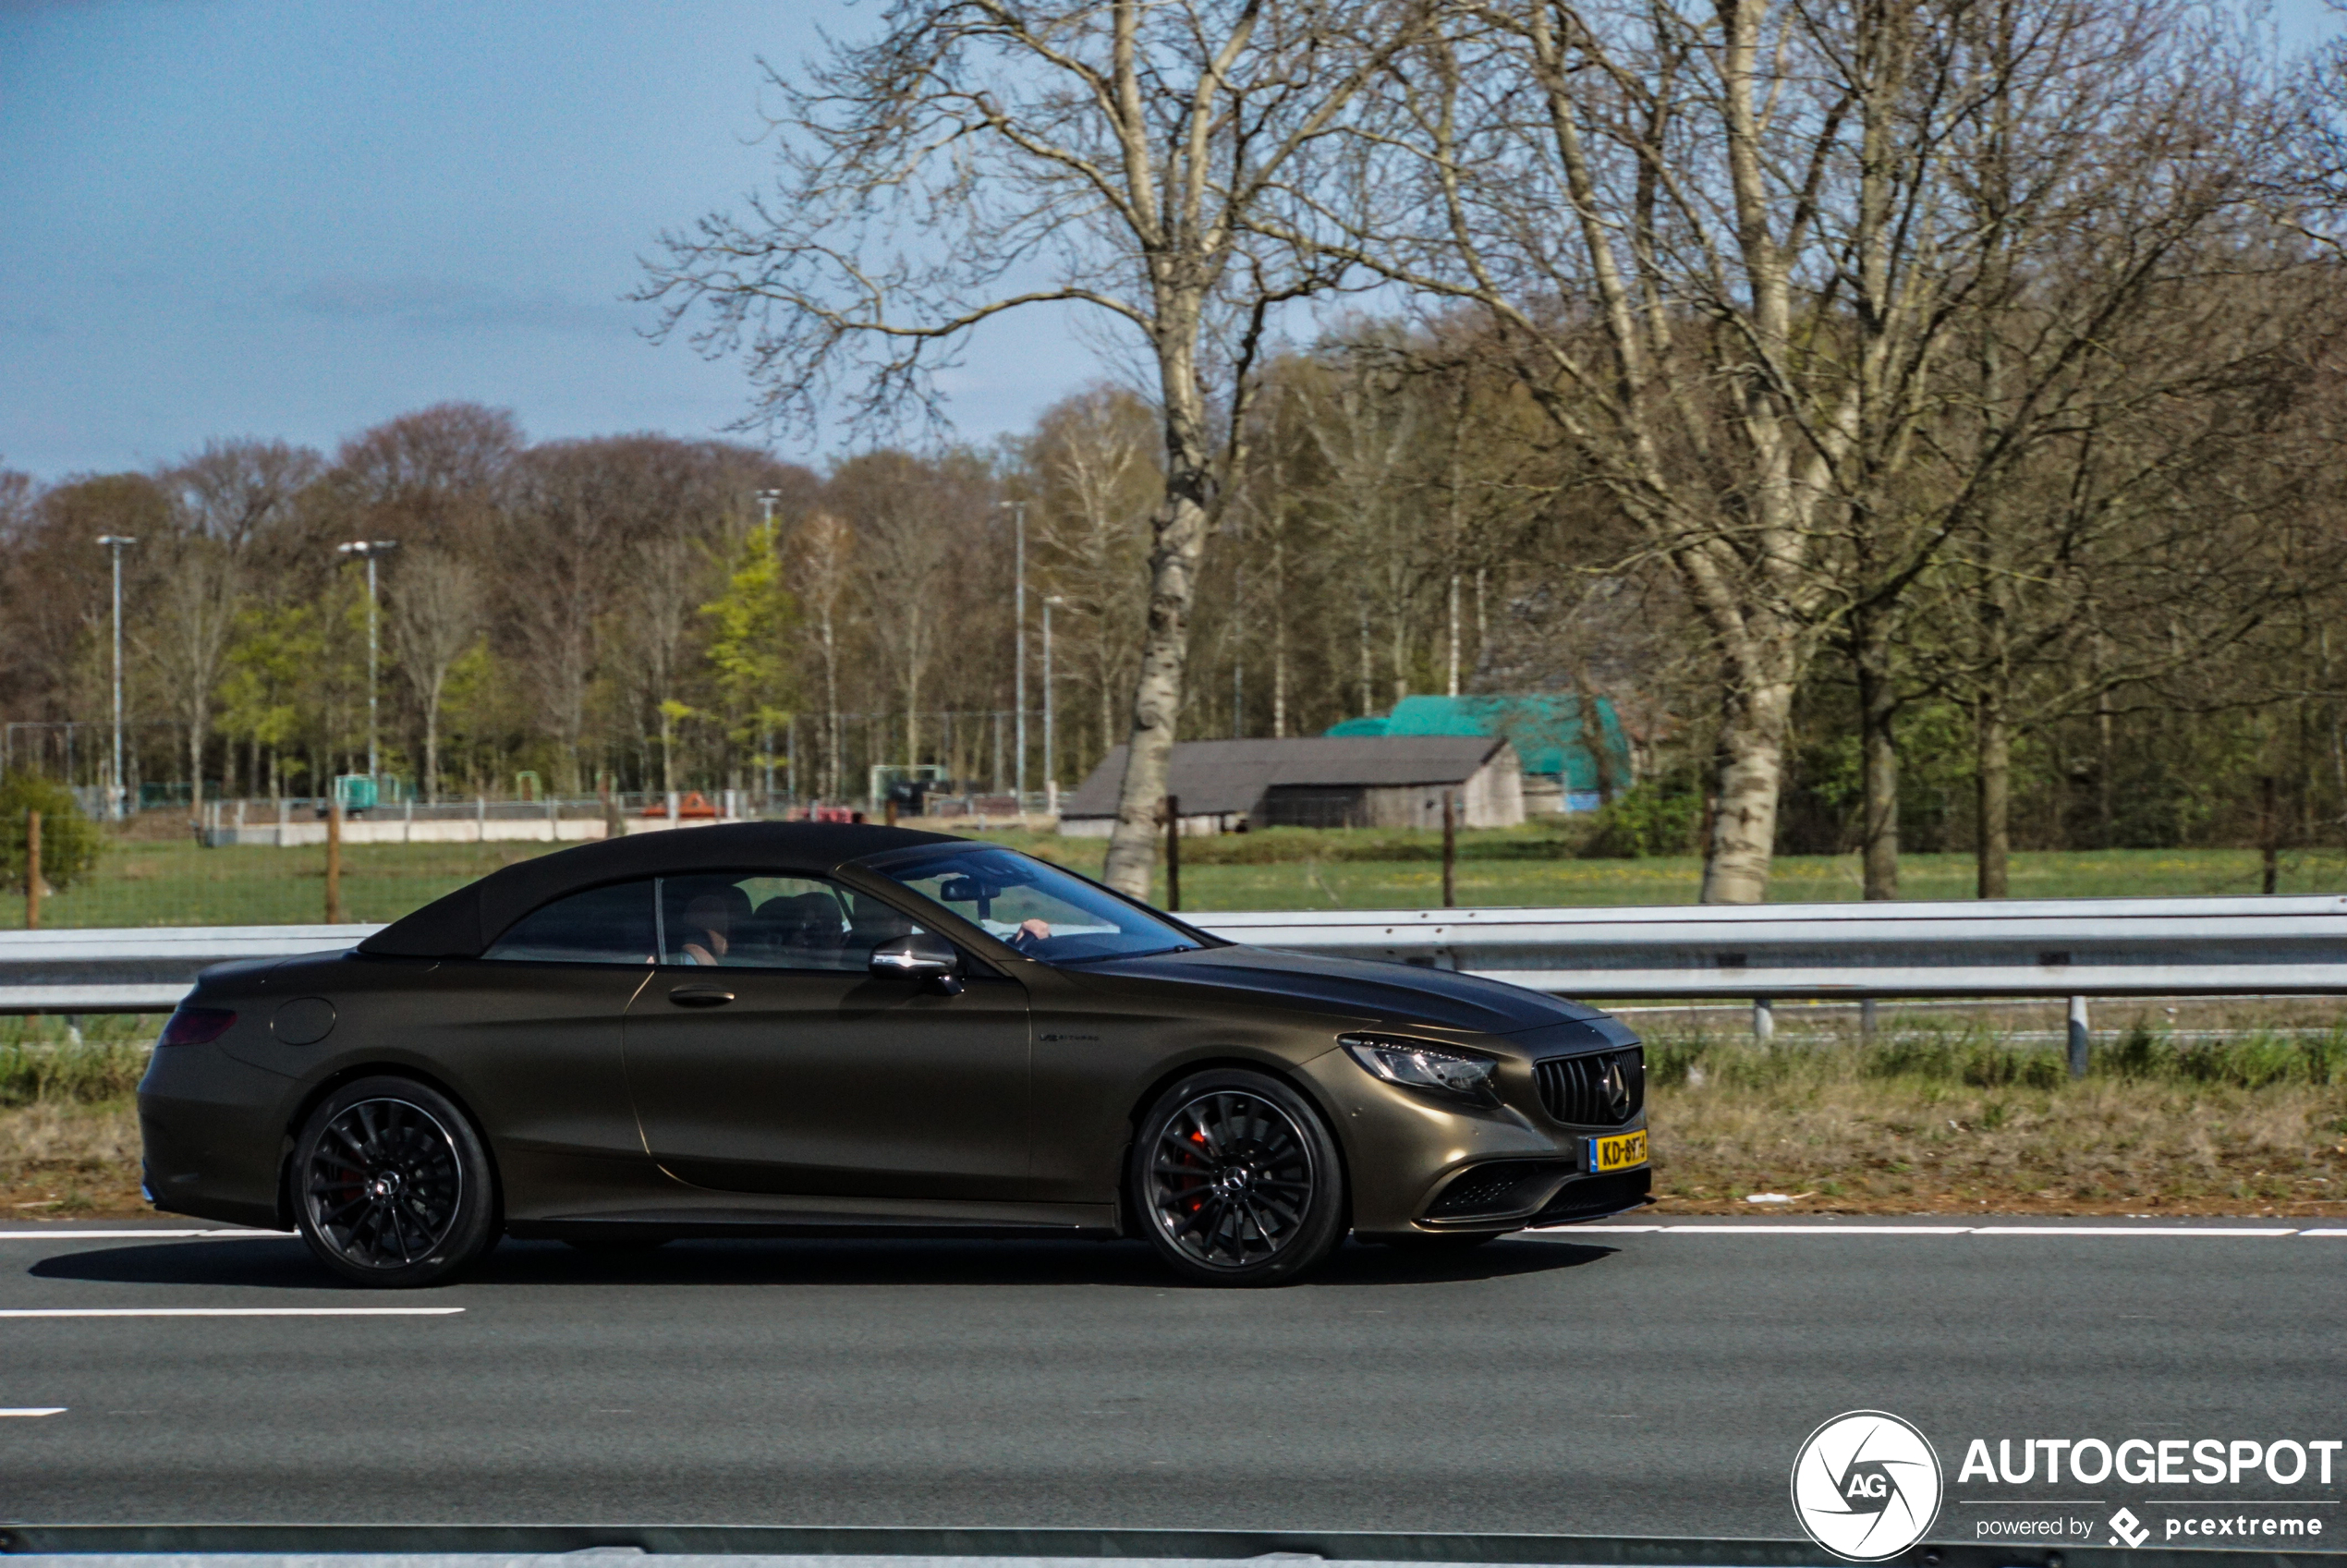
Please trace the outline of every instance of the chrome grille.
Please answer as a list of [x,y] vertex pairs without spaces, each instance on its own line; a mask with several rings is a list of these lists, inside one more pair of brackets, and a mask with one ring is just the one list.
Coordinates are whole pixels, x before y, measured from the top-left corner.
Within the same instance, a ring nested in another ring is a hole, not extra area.
[[1636,1115],[1643,1104],[1644,1077],[1642,1048],[1634,1048],[1540,1061],[1535,1064],[1535,1077],[1543,1108],[1552,1119],[1571,1126],[1609,1126],[1623,1124]]

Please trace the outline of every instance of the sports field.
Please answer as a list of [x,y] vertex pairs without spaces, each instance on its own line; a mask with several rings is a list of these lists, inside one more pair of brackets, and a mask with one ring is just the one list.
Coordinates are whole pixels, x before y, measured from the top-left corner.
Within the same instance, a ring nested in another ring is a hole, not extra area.
[[[142,839],[110,842],[94,875],[43,900],[43,923],[49,928],[307,923],[324,918],[325,865],[322,846],[203,848],[188,841]],[[1285,830],[1184,842],[1181,907],[1189,910],[1431,907],[1441,903],[1437,835],[1367,832]],[[1696,858],[1587,859],[1567,857],[1565,843],[1532,830],[1462,833],[1455,892],[1462,906],[1599,906],[1686,904],[1696,901],[1701,866]],[[2256,893],[2261,881],[2255,850],[2169,849],[2016,854],[2010,882],[2014,898]],[[496,868],[551,847],[523,843],[481,845],[347,845],[343,852],[342,899],[347,919],[384,922]],[[1772,902],[1854,901],[1861,888],[1855,856],[1780,857],[1769,892]],[[1966,855],[1912,855],[1902,863],[1902,896],[1910,899],[1970,898],[1974,867]],[[2347,892],[2347,853],[2305,851],[2282,857],[2280,892]],[[1105,854],[1104,840],[999,833],[991,836],[1096,875]],[[22,926],[21,900],[0,901],[0,928]],[[1162,904],[1166,895],[1161,864],[1152,895]]]

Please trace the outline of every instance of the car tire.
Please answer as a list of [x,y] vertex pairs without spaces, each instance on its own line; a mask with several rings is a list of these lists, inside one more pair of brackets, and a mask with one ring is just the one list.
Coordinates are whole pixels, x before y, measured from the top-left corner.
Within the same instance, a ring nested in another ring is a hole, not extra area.
[[469,1120],[444,1094],[412,1079],[384,1076],[358,1079],[334,1091],[310,1113],[295,1141],[291,1185],[297,1227],[311,1252],[328,1270],[355,1283],[382,1288],[409,1288],[443,1282],[478,1259],[498,1237],[498,1203],[491,1161]]
[[1346,1226],[1344,1175],[1334,1141],[1318,1112],[1293,1088],[1268,1074],[1243,1069],[1217,1069],[1196,1074],[1169,1088],[1148,1110],[1133,1148],[1128,1185],[1139,1228],[1163,1262],[1192,1282],[1221,1285],[1270,1285],[1292,1280],[1323,1260],[1342,1241]]

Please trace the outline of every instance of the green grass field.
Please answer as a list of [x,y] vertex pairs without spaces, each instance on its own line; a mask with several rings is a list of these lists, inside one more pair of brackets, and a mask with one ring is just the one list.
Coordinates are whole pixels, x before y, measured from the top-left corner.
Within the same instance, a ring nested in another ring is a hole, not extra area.
[[[177,841],[131,840],[110,843],[94,876],[43,901],[44,927],[313,923],[324,918],[323,847],[208,849]],[[1186,842],[1182,879],[1185,910],[1433,907],[1441,902],[1438,841],[1433,834],[1288,831]],[[1563,858],[1562,842],[1533,830],[1463,833],[1456,881],[1463,906],[1605,906],[1686,904],[1696,900],[1701,866],[1692,857],[1632,860]],[[2256,893],[2261,872],[2255,850],[2193,849],[2018,854],[2010,879],[2015,898]],[[344,911],[352,921],[388,921],[494,869],[549,848],[526,843],[483,845],[350,845],[344,850]],[[1776,902],[1854,901],[1861,886],[1855,857],[1785,857],[1777,861],[1769,896]],[[1971,896],[1973,863],[1962,855],[1913,855],[1902,863],[1902,894],[1908,899],[1963,899]],[[2347,855],[2302,851],[2283,857],[2281,892],[2347,892]],[[1104,840],[998,833],[996,838],[1096,875],[1105,854]],[[0,928],[22,926],[21,900],[0,903]],[[1164,902],[1161,868],[1152,895]]]

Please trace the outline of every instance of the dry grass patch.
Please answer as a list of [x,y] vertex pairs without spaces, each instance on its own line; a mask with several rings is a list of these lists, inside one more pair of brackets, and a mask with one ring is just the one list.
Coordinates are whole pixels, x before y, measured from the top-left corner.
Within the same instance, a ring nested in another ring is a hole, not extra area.
[[0,1110],[0,1222],[31,1219],[151,1217],[154,1212],[139,1194],[140,1143],[134,1106],[125,1100],[91,1104],[48,1100]]
[[2170,1041],[2139,1030],[2102,1051],[2095,1075],[2072,1084],[2052,1052],[2022,1051],[1972,1031],[1931,1031],[1866,1047],[1828,1039],[1763,1049],[1662,1039],[1654,1042],[1651,1106],[1658,1195],[1670,1211],[1754,1213],[1746,1195],[1767,1191],[1798,1197],[1775,1211],[2128,1213],[2327,1216],[2347,1214],[2347,1050],[2338,1037],[2259,1037],[2217,1044]]

